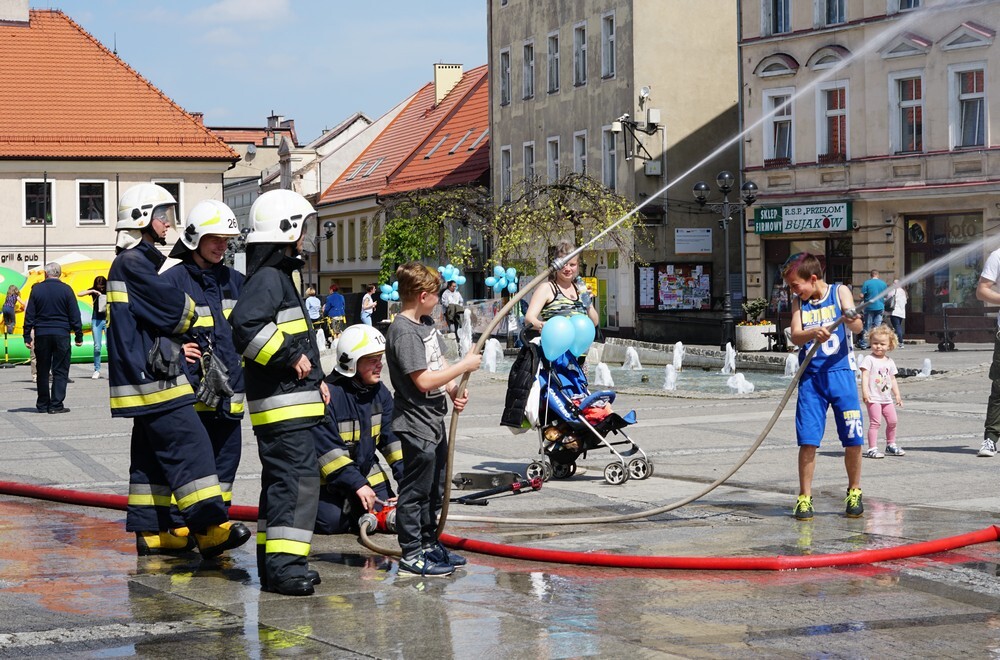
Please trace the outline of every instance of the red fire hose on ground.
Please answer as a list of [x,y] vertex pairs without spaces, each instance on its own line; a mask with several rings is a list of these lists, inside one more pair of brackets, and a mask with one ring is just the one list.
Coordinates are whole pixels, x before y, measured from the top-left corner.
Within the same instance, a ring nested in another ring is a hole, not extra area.
[[[449,547],[485,554],[523,560],[608,567],[654,569],[766,571],[858,565],[934,554],[972,545],[1000,540],[1000,527],[991,526],[968,533],[924,542],[854,552],[797,556],[737,557],[644,556],[564,551],[509,545],[464,538],[443,533],[439,539]],[[127,496],[95,493],[5,481],[0,483],[0,494],[117,510],[126,510]],[[257,507],[233,505],[230,509],[231,519],[255,522],[257,518]],[[364,525],[361,530],[362,539],[367,541],[367,532]]]

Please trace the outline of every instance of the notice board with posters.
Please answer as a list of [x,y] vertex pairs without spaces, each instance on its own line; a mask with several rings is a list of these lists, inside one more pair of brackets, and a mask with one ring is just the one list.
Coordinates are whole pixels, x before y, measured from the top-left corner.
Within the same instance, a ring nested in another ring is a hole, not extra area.
[[712,306],[712,294],[711,263],[654,263],[647,266],[637,267],[637,275],[638,309],[646,311],[710,310]]

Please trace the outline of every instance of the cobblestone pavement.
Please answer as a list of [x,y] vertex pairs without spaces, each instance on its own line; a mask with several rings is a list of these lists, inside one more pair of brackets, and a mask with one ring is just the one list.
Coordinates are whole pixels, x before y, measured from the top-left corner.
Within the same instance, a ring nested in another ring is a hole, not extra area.
[[[324,578],[313,597],[292,598],[260,593],[251,545],[218,560],[137,558],[121,512],[0,495],[0,655],[7,657],[373,657],[384,658],[619,657],[987,657],[1000,655],[1000,545],[990,542],[914,558],[851,566],[781,571],[654,570],[593,567],[535,562],[469,553],[470,565],[449,578],[423,579],[399,575],[394,561],[372,554],[353,537],[316,537],[311,564]],[[845,478],[838,442],[825,442],[817,461],[814,521],[797,523],[790,515],[797,488],[792,401],[756,454],[725,484],[690,505],[648,520],[611,524],[518,526],[507,522],[449,522],[449,534],[534,548],[649,556],[754,557],[815,555],[869,550],[991,529],[1000,516],[997,481],[1000,458],[977,458],[989,385],[986,373],[992,347],[963,344],[953,353],[936,353],[930,345],[909,345],[893,355],[900,367],[918,370],[929,357],[938,375],[904,378],[898,438],[907,455],[863,462],[864,518],[843,517]],[[538,492],[495,497],[487,507],[452,505],[452,514],[506,517],[591,517],[645,510],[690,496],[728,470],[757,437],[775,410],[782,393],[706,397],[625,391],[615,403],[616,411],[636,409],[639,421],[631,434],[656,464],[653,477],[612,487],[602,479],[608,452],[592,450],[570,479],[550,481]],[[127,493],[129,421],[109,419],[106,380],[91,380],[86,365],[73,365],[67,401],[71,415],[37,415],[27,367],[0,370],[3,393],[0,479],[102,493]],[[480,372],[470,381],[471,402],[458,427],[455,471],[510,470],[522,473],[537,449],[536,434],[514,435],[497,425],[506,384],[502,376]],[[248,426],[234,502],[255,505],[260,467]],[[661,366],[649,380],[663,382]]]

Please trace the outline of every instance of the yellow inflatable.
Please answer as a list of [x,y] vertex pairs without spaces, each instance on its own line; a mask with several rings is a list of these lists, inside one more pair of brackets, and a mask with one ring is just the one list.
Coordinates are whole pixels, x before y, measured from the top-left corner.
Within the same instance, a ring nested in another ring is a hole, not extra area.
[[[107,277],[111,265],[109,261],[88,259],[62,264],[61,280],[69,285],[75,293],[91,289],[95,278],[99,276]],[[44,279],[44,270],[40,268],[29,271],[27,277],[10,269],[0,267],[0,291],[4,297],[8,288],[12,284],[19,287],[21,299],[27,304],[33,286]],[[92,298],[88,295],[78,299],[85,334],[83,346],[72,345],[72,362],[79,363],[92,362],[94,357],[93,340],[90,330],[92,311]],[[16,323],[12,333],[8,333],[4,338],[4,352],[0,357],[4,361],[17,362],[29,360],[29,350],[24,346],[23,335],[24,309],[16,313]],[[106,360],[106,347],[102,345],[102,357]]]

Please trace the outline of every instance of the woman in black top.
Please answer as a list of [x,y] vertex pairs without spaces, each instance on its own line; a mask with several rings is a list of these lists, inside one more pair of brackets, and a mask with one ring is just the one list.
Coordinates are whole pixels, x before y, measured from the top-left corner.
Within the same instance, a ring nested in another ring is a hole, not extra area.
[[78,292],[78,297],[89,295],[93,298],[91,327],[94,351],[94,370],[93,379],[101,378],[100,372],[103,334],[106,327],[107,313],[107,300],[106,293],[107,281],[104,276],[96,276],[91,289]]

